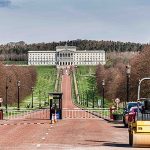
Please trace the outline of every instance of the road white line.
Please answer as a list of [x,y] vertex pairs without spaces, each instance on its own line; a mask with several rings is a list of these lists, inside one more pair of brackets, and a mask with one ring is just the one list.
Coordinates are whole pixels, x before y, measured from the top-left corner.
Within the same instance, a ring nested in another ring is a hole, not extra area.
[[37,144],[36,147],[40,147],[41,145],[42,144]]

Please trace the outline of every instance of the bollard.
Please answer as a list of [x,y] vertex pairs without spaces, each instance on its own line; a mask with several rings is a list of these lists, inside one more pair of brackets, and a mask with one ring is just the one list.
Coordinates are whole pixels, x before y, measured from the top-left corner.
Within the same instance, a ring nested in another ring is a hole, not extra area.
[[0,120],[3,120],[3,110],[1,108],[0,113]]

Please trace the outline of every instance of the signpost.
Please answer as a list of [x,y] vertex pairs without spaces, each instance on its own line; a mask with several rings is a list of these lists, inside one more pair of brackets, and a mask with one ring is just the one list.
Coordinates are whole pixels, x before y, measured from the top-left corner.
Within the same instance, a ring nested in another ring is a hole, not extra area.
[[120,100],[121,99],[117,98],[116,97],[115,102],[117,106],[117,110],[118,110],[118,106],[120,102]]
[[98,99],[98,107],[101,107],[102,105],[102,100],[100,99]]
[[0,103],[4,102],[3,101],[2,97],[1,99],[0,97]]

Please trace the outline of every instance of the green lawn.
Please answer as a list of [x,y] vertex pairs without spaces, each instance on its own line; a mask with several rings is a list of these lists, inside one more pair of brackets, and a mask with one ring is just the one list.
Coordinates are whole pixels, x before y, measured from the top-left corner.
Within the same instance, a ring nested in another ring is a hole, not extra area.
[[4,61],[4,64],[10,65],[14,64],[15,65],[27,65],[29,63],[26,61]]
[[[93,107],[93,99],[94,101],[94,107],[99,107],[97,106],[98,104],[98,99],[102,99],[102,98],[99,94],[96,84],[96,79],[95,74],[96,70],[96,66],[78,66],[76,73],[77,83],[78,85],[78,89],[80,97],[80,103],[86,107],[87,105],[86,103],[88,98],[88,107]],[[108,107],[110,105],[109,101],[105,99],[105,107]]]
[[91,89],[95,88],[95,76],[92,74],[95,74],[96,67],[92,66],[79,66],[77,69],[76,75],[78,86],[79,93],[80,92],[86,92],[88,90],[93,90]]
[[[40,103],[43,107],[45,102],[48,102],[48,94],[49,92],[53,92],[54,90],[56,79],[57,74],[57,70],[56,67],[52,66],[37,66],[37,75],[38,73],[36,85],[34,88],[33,96],[34,106],[35,107],[39,107]],[[31,107],[32,96],[31,95],[25,99],[21,104],[21,107],[26,107],[29,103]]]

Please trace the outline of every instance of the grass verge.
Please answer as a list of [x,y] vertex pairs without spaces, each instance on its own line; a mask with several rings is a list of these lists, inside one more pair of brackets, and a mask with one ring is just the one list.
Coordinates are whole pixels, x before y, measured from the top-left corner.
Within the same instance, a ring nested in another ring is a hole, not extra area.
[[[47,103],[48,105],[48,94],[49,92],[53,92],[54,90],[56,80],[57,72],[57,71],[56,67],[52,66],[39,66],[35,67],[37,68],[37,75],[38,73],[36,85],[34,88],[33,96],[34,106],[35,107],[41,107],[46,105]],[[22,107],[27,107],[27,106],[31,107],[32,95],[31,95],[27,97],[22,101],[21,106]]]
[[[101,100],[102,100],[102,98],[99,94],[96,83],[96,79],[95,74],[96,70],[96,66],[78,66],[76,72],[76,76],[78,88],[80,100],[80,105],[83,105],[81,106],[86,108],[88,107],[93,108],[91,107],[98,108],[98,101]],[[105,100],[105,105],[103,106],[108,107],[112,104],[112,103],[106,99]]]

